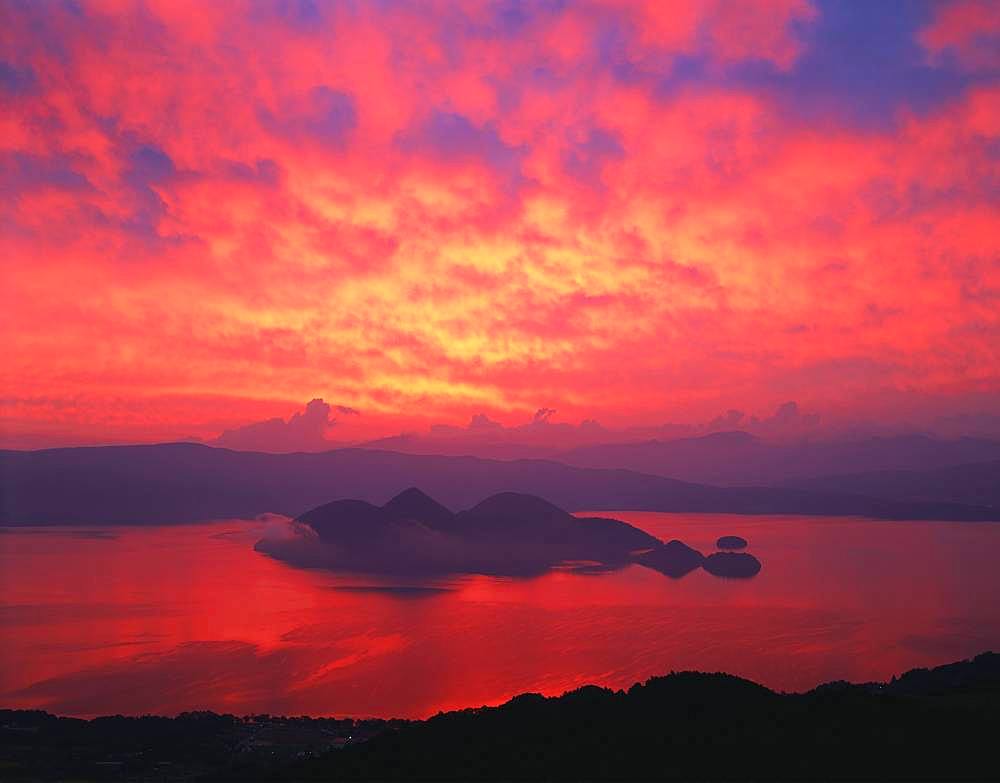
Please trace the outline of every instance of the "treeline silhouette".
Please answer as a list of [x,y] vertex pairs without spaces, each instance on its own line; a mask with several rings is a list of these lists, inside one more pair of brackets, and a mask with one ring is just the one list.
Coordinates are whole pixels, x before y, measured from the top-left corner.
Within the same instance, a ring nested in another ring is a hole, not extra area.
[[[441,714],[425,721],[372,723],[368,740],[363,742],[364,723],[346,725],[322,720],[266,718],[262,725],[289,720],[341,739],[308,747],[288,743],[247,753],[244,738],[255,722],[198,712],[177,718],[120,718],[79,721],[33,712],[1,712],[3,763],[8,780],[100,777],[98,757],[140,753],[102,774],[119,779],[147,779],[154,770],[158,779],[320,780],[990,780],[997,776],[996,728],[1000,723],[1000,655],[985,653],[971,660],[927,670],[914,670],[886,684],[829,683],[802,694],[782,694],[730,675],[686,672],[655,678],[622,692],[588,686],[552,699],[526,693],[497,708],[479,708]],[[345,730],[357,735],[344,745]]]
[[343,753],[297,764],[278,773],[278,779],[383,780],[972,780],[995,779],[998,768],[995,740],[1000,712],[1000,655],[985,654],[970,662],[910,673],[886,685],[827,684],[804,694],[779,694],[743,679],[723,674],[680,673],[650,680],[623,693],[589,686],[557,698],[523,695],[498,708],[451,713],[383,735]]
[[204,711],[186,712],[172,718],[148,715],[135,717],[116,715],[87,720],[56,716],[40,710],[0,710],[0,781],[73,780],[215,780],[238,769],[254,777],[264,773],[269,775],[294,760],[325,753],[353,742],[362,742],[379,733],[408,724],[401,720],[295,717],[281,717],[264,714],[241,717]]

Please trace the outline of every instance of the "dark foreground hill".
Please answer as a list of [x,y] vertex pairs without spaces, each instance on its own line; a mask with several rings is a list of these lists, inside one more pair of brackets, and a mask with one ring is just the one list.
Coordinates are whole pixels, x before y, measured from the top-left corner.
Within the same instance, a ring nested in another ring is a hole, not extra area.
[[501,706],[445,713],[425,721],[365,722],[259,717],[253,720],[202,713],[175,718],[103,718],[88,722],[35,712],[0,711],[0,761],[7,780],[105,779],[128,780],[426,780],[996,780],[995,732],[1000,718],[1000,655],[985,653],[972,660],[928,670],[915,670],[884,684],[831,683],[802,694],[780,694],[732,675],[685,672],[657,678],[623,692],[588,686],[553,699],[526,693]]
[[840,515],[855,515],[889,519],[1000,520],[1000,509],[943,502],[903,501],[797,488],[715,487],[624,470],[584,468],[543,460],[498,461],[474,458],[415,455],[360,449],[342,449],[319,453],[271,454],[233,451],[194,444],[163,444],[155,445],[69,448],[34,451],[0,451],[0,524],[168,524],[275,512],[294,517],[334,498],[356,498],[381,505],[405,486],[419,486],[451,508],[468,508],[485,496],[509,491],[540,496],[564,509],[622,509],[683,512]]
[[831,683],[804,694],[779,694],[748,681],[724,674],[681,673],[650,680],[623,693],[590,686],[552,699],[525,694],[498,708],[450,713],[379,736],[344,753],[304,761],[277,774],[303,780],[377,780],[400,779],[439,780],[984,780],[996,778],[995,732],[1000,713],[1000,655],[984,654],[971,661],[927,671],[913,671],[888,684]]

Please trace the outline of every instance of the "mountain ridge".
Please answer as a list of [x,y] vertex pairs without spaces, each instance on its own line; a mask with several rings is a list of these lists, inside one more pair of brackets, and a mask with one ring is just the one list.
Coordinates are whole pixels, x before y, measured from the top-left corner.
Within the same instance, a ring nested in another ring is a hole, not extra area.
[[0,524],[161,524],[252,517],[268,511],[294,517],[333,498],[351,497],[381,504],[404,486],[421,486],[450,507],[466,507],[486,496],[509,490],[538,496],[560,507],[574,509],[764,514],[851,515],[890,519],[1000,520],[1000,509],[945,502],[911,502],[789,487],[724,487],[705,485],[622,469],[580,468],[549,460],[488,460],[479,458],[404,454],[363,449],[338,449],[325,452],[277,454],[233,451],[196,444],[175,443],[132,446],[79,447],[37,451],[0,451]]
[[789,485],[799,480],[840,473],[898,470],[936,470],[963,464],[1000,460],[1000,441],[968,437],[949,440],[918,434],[821,441],[770,442],[741,431],[730,431],[696,437],[587,445],[554,454],[551,458],[574,466],[601,468],[617,467],[694,482],[726,486]]

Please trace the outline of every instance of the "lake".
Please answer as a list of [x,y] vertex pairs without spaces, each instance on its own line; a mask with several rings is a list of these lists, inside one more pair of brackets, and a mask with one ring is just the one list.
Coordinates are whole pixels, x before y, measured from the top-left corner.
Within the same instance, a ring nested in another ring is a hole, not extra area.
[[708,554],[721,534],[743,535],[764,567],[752,580],[721,580],[700,569],[676,581],[639,565],[600,575],[558,570],[530,580],[471,576],[424,584],[379,581],[365,576],[296,569],[254,551],[253,544],[280,522],[235,520],[184,526],[81,528],[0,528],[0,705],[73,715],[161,713],[198,709],[243,713],[424,717],[440,710],[497,703],[526,690],[554,695],[588,682],[618,688],[673,670],[690,669],[731,672],[780,690],[804,690],[824,681],[885,679],[909,668],[941,664],[1000,647],[1000,524],[871,521],[862,519],[601,512],[630,522],[663,539],[678,538]]

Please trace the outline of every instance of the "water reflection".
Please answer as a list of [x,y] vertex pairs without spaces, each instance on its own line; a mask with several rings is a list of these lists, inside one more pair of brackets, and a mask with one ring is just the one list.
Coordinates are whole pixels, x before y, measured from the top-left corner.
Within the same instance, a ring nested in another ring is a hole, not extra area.
[[780,689],[803,689],[829,679],[879,680],[912,666],[938,664],[1000,646],[1000,611],[983,597],[1000,593],[1000,576],[993,562],[1000,543],[1000,525],[874,522],[847,519],[746,517],[625,513],[613,514],[664,540],[682,539],[699,551],[714,551],[718,536],[739,534],[767,566],[754,580],[716,579],[701,568],[676,581],[636,564],[597,574],[562,567],[531,579],[465,576],[425,583],[293,568],[252,551],[266,523],[253,521],[163,528],[115,528],[117,538],[79,537],[76,531],[8,531],[0,540],[0,705],[42,708],[69,714],[165,712],[202,708],[238,712],[419,716],[448,708],[498,702],[521,691],[560,692],[588,681],[620,688],[655,674],[686,668],[732,671]]

